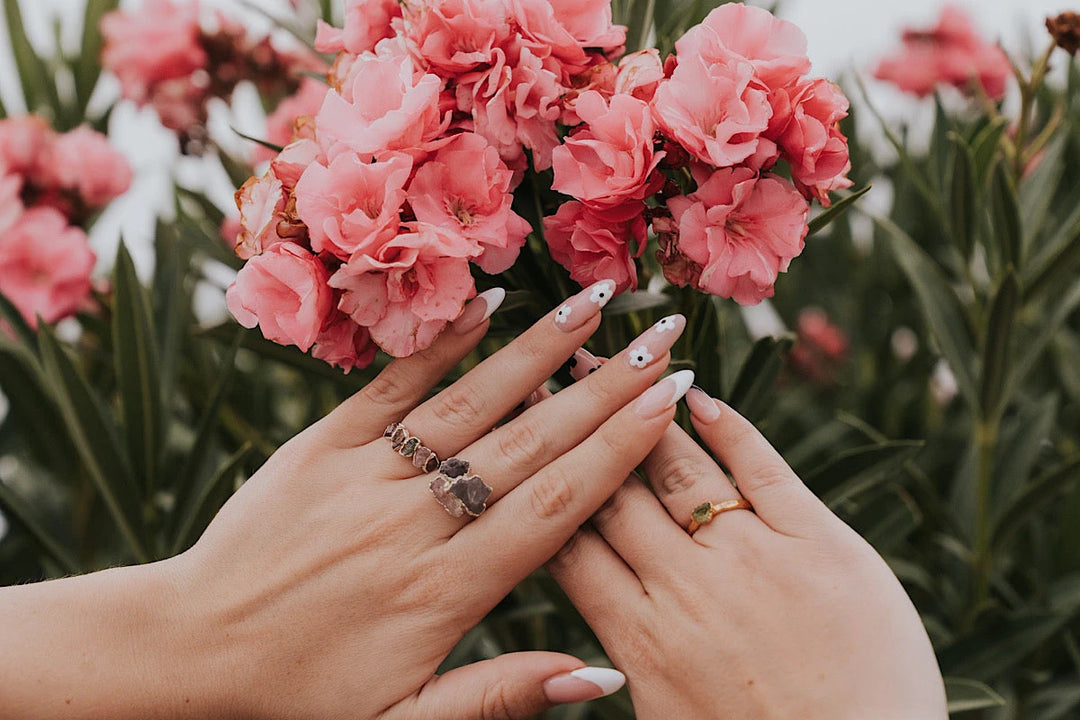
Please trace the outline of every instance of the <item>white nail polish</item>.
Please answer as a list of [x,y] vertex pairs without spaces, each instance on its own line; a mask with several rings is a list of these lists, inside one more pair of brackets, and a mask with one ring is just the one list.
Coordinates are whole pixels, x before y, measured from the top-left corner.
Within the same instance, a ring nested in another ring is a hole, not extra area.
[[610,668],[594,667],[589,666],[575,670],[569,674],[579,679],[595,684],[603,690],[604,696],[610,695],[623,687],[626,681],[625,675],[619,671]]

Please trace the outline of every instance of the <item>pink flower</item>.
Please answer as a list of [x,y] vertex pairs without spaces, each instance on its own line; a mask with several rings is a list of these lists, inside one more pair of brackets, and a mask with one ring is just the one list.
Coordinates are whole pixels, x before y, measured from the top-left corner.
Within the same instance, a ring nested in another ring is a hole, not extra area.
[[372,339],[391,356],[403,357],[428,347],[448,323],[459,315],[466,300],[475,293],[468,256],[473,246],[463,239],[426,223],[412,223],[402,233],[378,249],[375,255],[356,254],[331,277],[330,285],[343,291],[338,307],[358,324],[369,328]]
[[903,49],[896,55],[882,60],[874,72],[876,78],[894,83],[902,90],[920,96],[929,95],[937,84],[948,84],[967,90],[973,80],[978,82],[989,97],[996,100],[1004,96],[1007,82],[1012,73],[1008,59],[999,47],[985,41],[978,35],[970,18],[961,8],[949,5],[944,8],[936,27],[924,30],[908,29],[903,34]]
[[656,122],[666,136],[677,141],[697,158],[716,167],[728,167],[742,162],[757,153],[763,140],[760,136],[768,126],[772,111],[766,88],[756,81],[752,64],[732,55],[712,63],[701,56],[681,57],[671,77],[660,83],[653,98],[652,107]]
[[240,213],[240,232],[235,237],[234,251],[241,259],[247,259],[257,256],[284,239],[278,235],[277,227],[286,204],[286,199],[281,181],[269,172],[262,176],[249,178],[235,194],[235,200]]
[[782,148],[784,158],[790,164],[792,177],[797,188],[809,199],[817,198],[825,208],[831,205],[828,192],[849,187],[854,183],[846,177],[851,167],[847,138],[840,132],[839,121],[847,115],[848,100],[836,85],[824,79],[816,79],[791,88],[778,91],[774,100],[776,113],[768,133]]
[[[590,209],[580,202],[572,201],[561,204],[556,215],[543,218],[545,238],[552,257],[570,271],[571,278],[583,286],[605,279],[612,279],[617,285],[616,292],[637,288],[637,277],[634,259],[644,251],[647,235],[646,224],[642,216],[644,204],[636,203],[636,214],[620,212],[621,216],[630,215],[630,219],[615,219]],[[637,251],[631,252],[631,241],[636,245]]]
[[377,347],[373,342],[367,328],[358,325],[350,318],[339,310],[335,310],[331,320],[327,324],[319,335],[311,350],[312,356],[334,366],[342,368],[347,375],[353,368],[363,368],[371,364],[377,352]]
[[307,167],[316,162],[326,162],[318,144],[313,139],[301,138],[286,146],[271,162],[270,171],[283,185],[286,191],[290,191],[294,188]]
[[317,162],[309,165],[295,188],[297,212],[309,229],[313,251],[329,252],[346,261],[355,252],[373,253],[383,244],[396,236],[401,225],[400,210],[406,196],[405,187],[412,171],[412,159],[404,153],[387,153],[381,161],[367,162],[354,153],[341,153],[327,167]]
[[493,274],[503,272],[513,264],[531,229],[529,223],[512,211],[511,183],[514,175],[501,160],[497,151],[480,136],[472,133],[464,133],[456,136],[418,169],[408,191],[408,201],[419,222],[436,225],[477,245],[474,261],[486,272]]
[[434,2],[419,3],[409,12],[406,25],[408,38],[426,68],[444,78],[451,78],[483,66],[487,67],[502,62],[506,54],[503,45],[512,35],[504,0],[438,0]]
[[70,132],[57,135],[44,154],[41,165],[42,176],[37,179],[42,185],[75,191],[85,205],[91,208],[101,208],[129,189],[133,176],[132,170],[125,157],[112,147],[105,136],[84,125]]
[[314,344],[333,308],[333,295],[327,284],[329,274],[318,258],[300,246],[290,242],[279,242],[247,261],[226,293],[227,307],[240,324],[249,329],[259,325],[265,338],[283,345],[294,344],[305,352]]
[[701,171],[698,190],[687,197],[679,196],[668,199],[668,205],[678,226],[678,250],[691,261],[703,267],[697,286],[712,294],[730,298],[743,305],[755,304],[773,295],[773,286],[780,272],[786,271],[791,259],[801,253],[807,231],[808,204],[788,181],[773,175],[759,176],[748,167],[719,169],[706,178]]
[[342,94],[329,92],[316,118],[319,139],[325,150],[334,143],[340,143],[363,155],[372,155],[389,150],[415,149],[436,138],[444,129],[439,114],[439,97],[442,81],[433,74],[417,75],[409,58],[362,56],[357,60]]
[[23,212],[6,233],[0,234],[0,290],[15,306],[32,327],[36,327],[38,315],[49,324],[74,314],[89,294],[91,286],[90,275],[95,262],[95,257],[88,244],[86,235],[80,228],[68,225],[66,218],[53,208],[37,207]]
[[234,248],[238,243],[238,237],[243,230],[240,217],[236,215],[228,215],[223,218],[219,231],[222,238],[230,248]]
[[357,55],[373,50],[380,40],[393,36],[392,20],[402,17],[401,3],[396,0],[351,0],[345,3],[344,29],[334,28],[319,20],[315,45],[317,51],[325,53],[336,53],[344,51]]
[[848,350],[848,339],[842,330],[831,323],[825,312],[817,308],[807,308],[800,311],[797,321],[797,340],[791,351],[788,359],[795,371],[818,384],[827,386],[834,383],[837,371],[847,358]]
[[12,227],[24,210],[21,200],[23,181],[19,175],[13,174],[0,174],[0,237]]
[[138,10],[110,12],[102,18],[100,26],[105,42],[102,58],[103,66],[120,78],[124,96],[144,104],[149,98],[149,88],[162,81],[186,77],[207,64],[207,57],[199,41],[198,3],[194,2],[183,2],[175,4],[169,0],[146,0]]
[[620,60],[614,86],[614,92],[629,94],[646,102],[651,101],[659,83],[664,77],[663,65],[660,59],[658,50],[654,48],[648,48],[625,56]]
[[55,137],[55,133],[45,119],[36,115],[24,115],[0,120],[0,172],[24,174],[35,172],[38,164],[45,150]]
[[614,52],[625,44],[625,27],[613,25],[610,0],[510,0],[511,11],[520,26],[524,41],[534,54],[543,57],[551,55],[572,74],[590,64],[585,48],[597,48],[609,52]]
[[737,3],[727,3],[712,10],[702,23],[692,28],[675,43],[680,64],[694,57],[702,58],[708,63],[726,63],[733,59],[748,62],[752,65],[756,79],[771,89],[778,89],[793,83],[810,71],[811,64],[807,56],[807,41],[803,32],[793,23],[777,18],[766,10]]
[[632,200],[642,200],[656,192],[663,183],[662,175],[654,172],[664,154],[653,152],[655,128],[648,104],[630,95],[613,95],[609,104],[598,92],[590,91],[577,98],[576,111],[584,123],[583,127],[569,136],[553,153],[554,178],[553,189],[576,198],[595,208],[610,208]]
[[[310,77],[304,77],[296,94],[282,101],[267,118],[266,142],[283,148],[293,142],[296,123],[299,118],[316,115],[321,107],[329,88],[326,84]],[[260,144],[255,151],[255,163],[273,159],[274,151]]]

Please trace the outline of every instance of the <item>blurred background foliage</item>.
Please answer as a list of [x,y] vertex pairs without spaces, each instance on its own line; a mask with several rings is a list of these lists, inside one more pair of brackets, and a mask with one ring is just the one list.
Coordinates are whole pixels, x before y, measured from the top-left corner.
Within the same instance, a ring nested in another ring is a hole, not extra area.
[[[856,189],[875,185],[876,202],[818,220],[803,254],[777,284],[774,301],[751,312],[721,300],[663,286],[653,259],[643,258],[642,291],[616,299],[590,349],[612,354],[656,319],[675,310],[688,314],[689,329],[673,352],[676,367],[694,367],[700,384],[755,420],[813,490],[884,555],[920,609],[947,679],[951,711],[964,718],[1080,718],[1080,713],[1080,273],[1080,67],[1048,42],[1027,58],[1016,58],[1018,97],[1005,104],[935,97],[936,120],[927,143],[911,142],[908,128],[886,125],[867,102],[846,121]],[[98,309],[57,327],[32,328],[0,297],[0,388],[8,406],[0,425],[0,507],[9,527],[0,541],[0,583],[18,583],[172,556],[190,546],[229,496],[280,445],[369,380],[384,361],[350,375],[228,322],[209,326],[198,321],[193,297],[214,264],[239,265],[219,233],[225,215],[205,196],[176,186],[173,217],[157,224],[153,277],[145,287],[121,245],[109,288],[97,292]],[[87,114],[100,71],[98,20],[117,0],[88,0],[78,52],[42,53],[27,39],[16,0],[4,0],[5,20],[27,107],[65,130],[86,122],[105,130],[110,110]],[[603,663],[603,649],[551,579],[540,571],[516,589],[452,654],[447,667],[517,649],[557,649]],[[493,351],[573,289],[571,282],[534,237],[502,283],[513,290],[483,346],[464,366]],[[711,0],[614,0],[615,18],[629,26],[629,50],[655,42],[662,52],[715,5]],[[593,703],[549,711],[551,719],[632,718],[626,692]],[[219,152],[221,164],[238,185],[252,172],[248,162]],[[884,136],[892,151],[874,153],[858,139]],[[290,30],[309,41],[315,28],[289,21]],[[314,12],[332,21],[335,7],[320,1]],[[856,98],[863,92],[854,80],[846,88]],[[535,209],[518,209],[536,225]],[[552,389],[570,379],[560,372]]]

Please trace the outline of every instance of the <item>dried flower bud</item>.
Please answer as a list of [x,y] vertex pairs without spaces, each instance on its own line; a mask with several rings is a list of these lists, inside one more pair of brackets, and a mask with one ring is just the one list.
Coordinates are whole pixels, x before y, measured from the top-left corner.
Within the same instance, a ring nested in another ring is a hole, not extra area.
[[1045,25],[1059,47],[1074,56],[1080,48],[1080,14],[1073,12],[1064,12],[1055,17],[1048,17]]

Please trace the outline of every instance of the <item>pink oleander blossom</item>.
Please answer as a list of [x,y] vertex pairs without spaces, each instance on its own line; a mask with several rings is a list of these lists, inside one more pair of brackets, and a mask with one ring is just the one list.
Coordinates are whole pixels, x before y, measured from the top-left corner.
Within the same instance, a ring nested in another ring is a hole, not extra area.
[[88,244],[86,235],[80,228],[69,225],[67,219],[53,208],[35,207],[21,213],[6,232],[0,233],[0,292],[8,298],[32,327],[37,327],[37,315],[50,324],[74,314],[87,298],[91,289],[90,275],[95,263],[95,257]]
[[55,133],[45,119],[39,116],[31,114],[0,119],[0,173],[14,173],[23,175],[36,173],[44,153],[55,137]]
[[512,211],[511,186],[513,174],[501,160],[496,149],[480,136],[472,133],[464,133],[456,136],[417,170],[408,191],[408,201],[418,221],[438,226],[476,244],[477,251],[473,261],[487,273],[493,274],[505,271],[513,264],[531,229],[529,223]]
[[609,0],[510,0],[511,10],[521,30],[523,41],[536,55],[543,57],[551,55],[565,68],[568,74],[575,74],[590,63],[586,48],[598,48],[607,52],[615,52],[625,43],[625,27],[613,25]]
[[663,176],[655,171],[665,153],[653,151],[655,127],[648,104],[630,95],[613,95],[609,103],[597,92],[591,91],[578,98],[575,110],[585,124],[573,133],[553,153],[554,189],[599,209],[621,205],[630,200],[643,200],[658,190],[663,183]]
[[966,91],[973,81],[978,82],[988,97],[996,101],[1004,96],[1008,80],[1012,74],[1010,63],[1002,50],[996,45],[985,41],[977,32],[971,19],[963,9],[949,4],[943,10],[936,26],[928,29],[906,29],[903,35],[903,47],[900,52],[881,61],[875,70],[875,77],[896,84],[901,90],[920,96],[930,95],[938,84],[951,85]]
[[345,2],[344,28],[338,29],[319,20],[315,45],[317,51],[325,53],[336,53],[344,51],[356,55],[373,50],[379,41],[394,36],[392,24],[394,20],[402,16],[402,4],[397,0],[371,0],[357,1]]
[[315,140],[307,138],[301,138],[288,145],[275,157],[271,160],[270,171],[283,185],[286,191],[292,191],[307,168],[315,162],[325,163],[325,158],[319,146]]
[[21,196],[23,180],[21,176],[14,174],[4,174],[0,171],[0,236],[11,228],[24,210],[21,200]]
[[824,79],[817,79],[777,92],[774,101],[775,114],[768,133],[783,150],[783,158],[789,163],[794,184],[807,199],[817,198],[824,207],[831,206],[829,192],[849,187],[854,183],[846,177],[851,168],[848,141],[839,128],[839,121],[847,116],[848,100],[836,85]]
[[343,291],[338,307],[358,324],[368,328],[372,338],[383,350],[395,357],[404,357],[429,347],[448,322],[459,316],[466,300],[475,293],[468,256],[474,247],[461,237],[424,223],[411,223],[395,238],[378,249],[375,255],[356,254],[331,277],[329,285]]
[[327,167],[317,162],[308,166],[295,189],[296,205],[299,216],[309,228],[312,248],[317,253],[328,252],[345,261],[355,252],[374,253],[381,245],[397,236],[401,223],[400,212],[406,196],[405,188],[413,169],[411,157],[403,153],[388,153],[378,162],[367,162],[355,153],[341,153]]
[[69,132],[56,135],[43,156],[38,182],[47,187],[54,187],[75,192],[86,206],[94,209],[101,208],[129,189],[133,178],[132,170],[125,157],[110,145],[106,136],[85,126],[81,126]]
[[239,223],[240,231],[234,238],[235,242],[234,251],[241,259],[249,259],[262,253],[283,240],[276,231],[286,204],[286,199],[281,181],[269,172],[262,176],[249,178],[235,194],[236,203],[240,213]]
[[339,310],[335,310],[331,320],[327,322],[311,349],[312,356],[342,369],[347,375],[352,369],[368,367],[374,359],[378,349],[372,340],[367,328],[358,325],[350,318]]
[[614,87],[614,92],[628,94],[647,102],[651,101],[659,84],[664,78],[663,64],[658,51],[654,47],[625,55],[619,62]]
[[[294,136],[297,120],[301,118],[316,115],[320,109],[329,89],[326,83],[309,77],[304,77],[296,94],[282,101],[267,118],[267,128],[265,140],[271,144],[284,148],[294,141]],[[258,145],[255,151],[255,162],[261,162],[273,159],[276,153],[266,146]]]
[[327,284],[329,277],[327,269],[318,258],[299,245],[291,242],[279,242],[248,260],[240,270],[235,281],[226,291],[226,302],[229,310],[241,325],[248,328],[259,326],[265,338],[283,345],[295,345],[305,352],[315,343],[333,309],[333,294]]
[[[636,266],[633,259],[644,250],[647,237],[646,224],[642,216],[643,203],[634,203],[637,211],[620,211],[617,218],[608,217],[602,212],[593,211],[580,202],[570,201],[562,204],[556,214],[543,219],[545,238],[552,258],[569,270],[572,279],[584,287],[604,279],[615,281],[617,293],[637,288]],[[621,219],[629,214],[630,219]]]
[[751,305],[771,296],[779,273],[786,271],[791,260],[802,252],[807,231],[808,203],[788,181],[773,175],[760,176],[748,167],[720,169],[709,175],[699,169],[699,187],[692,195],[669,198],[668,205],[678,226],[678,251],[702,268],[698,283],[698,288],[715,295],[732,298],[740,304]]
[[507,50],[504,46],[511,37],[512,29],[504,0],[439,0],[410,6],[406,36],[426,69],[444,78],[453,78],[481,67],[491,67],[505,60]]

